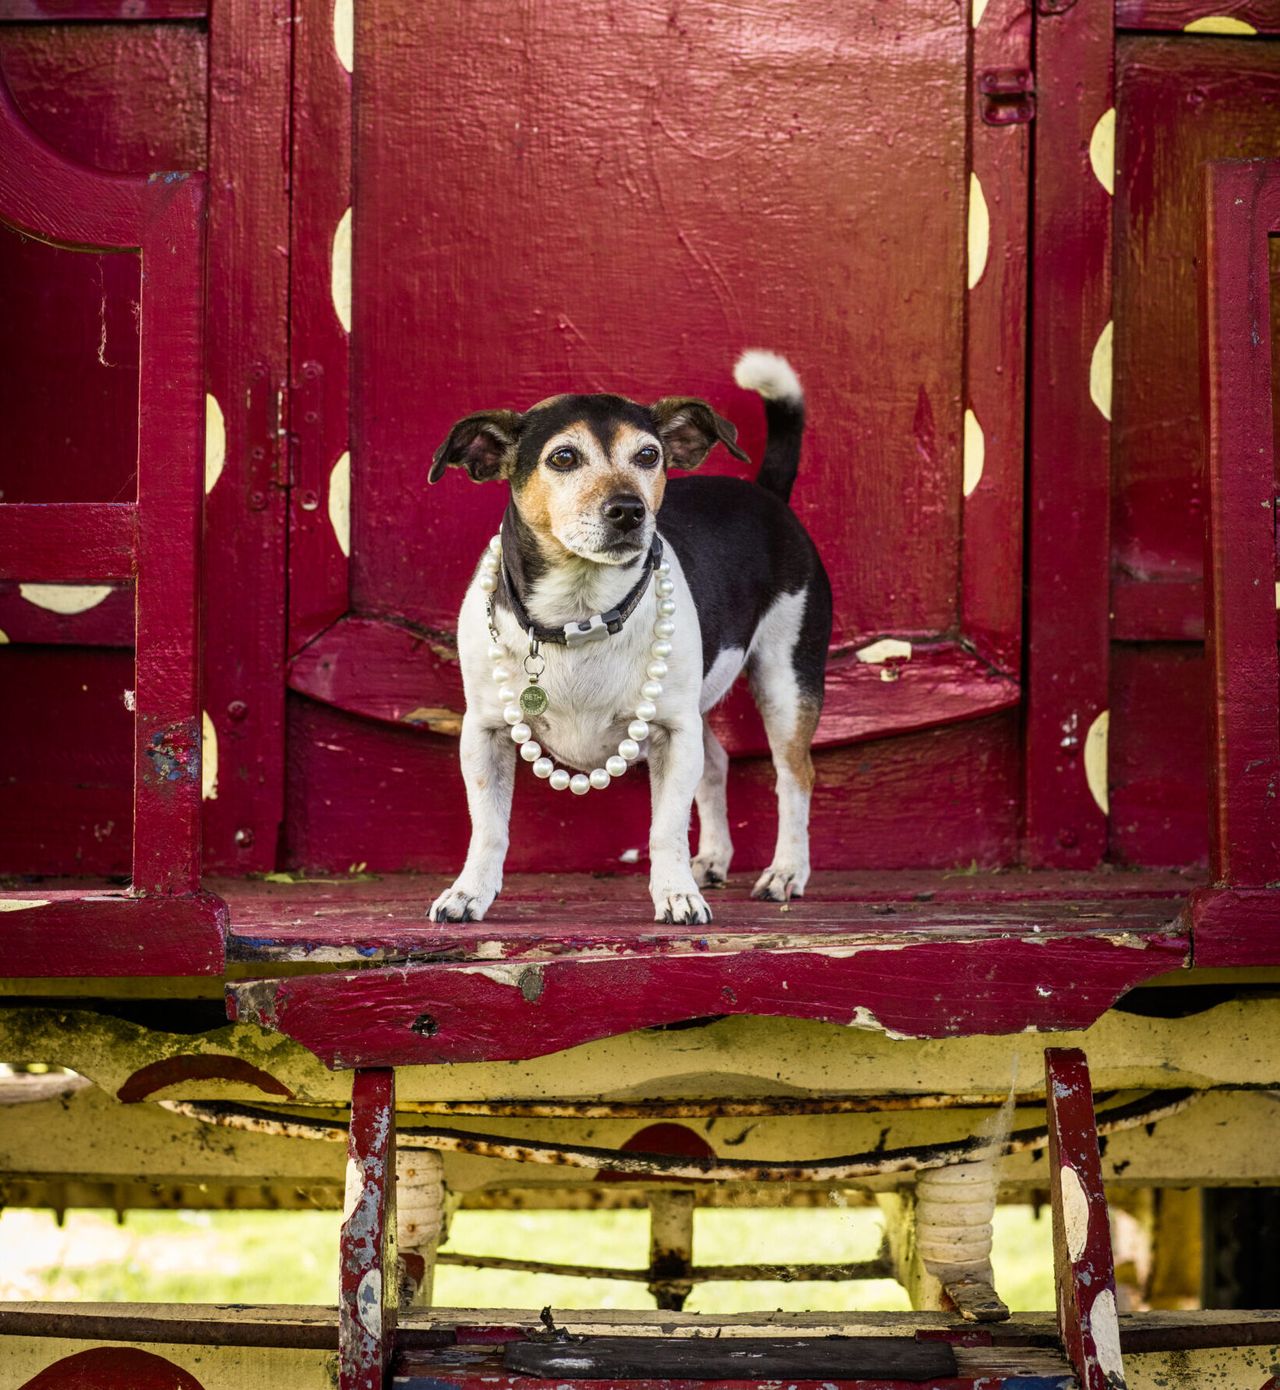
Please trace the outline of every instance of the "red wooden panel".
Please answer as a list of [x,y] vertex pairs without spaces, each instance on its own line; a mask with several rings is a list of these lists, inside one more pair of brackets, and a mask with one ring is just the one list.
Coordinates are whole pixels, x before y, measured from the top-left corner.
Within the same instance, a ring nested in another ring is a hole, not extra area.
[[340,1240],[339,1293],[339,1390],[383,1390],[394,1339],[398,1301],[395,1199],[396,1148],[395,1141],[395,1078],[392,1070],[359,1071],[353,1079],[348,1151],[347,1191]]
[[288,380],[287,339],[289,248],[287,133],[292,19],[288,0],[220,0],[209,27],[209,59],[214,81],[209,123],[210,214],[207,295],[208,362],[205,385],[224,430],[223,467],[206,468],[204,587],[204,705],[216,737],[218,767],[217,797],[204,803],[205,865],[238,872],[273,869],[283,811],[285,587],[287,441],[283,433],[282,394]]
[[138,508],[132,503],[101,504],[95,503],[38,504],[0,503],[0,577],[43,583],[120,580],[132,577],[138,528]]
[[[435,6],[383,0],[358,6],[354,303],[357,375],[352,564],[356,608],[397,613],[448,631],[469,572],[503,505],[501,487],[473,493],[454,479],[427,498],[423,462],[457,415],[485,404],[529,404],[554,391],[615,389],[645,400],[676,390],[704,395],[742,427],[746,449],[759,458],[764,427],[758,401],[730,385],[730,365],[742,347],[761,343],[789,354],[807,388],[811,428],[794,504],[823,549],[836,591],[836,640],[895,630],[938,633],[957,623],[962,397],[968,32],[965,13],[949,0],[893,0],[875,12],[836,3],[782,3],[764,10],[710,2],[679,11],[650,0],[613,13],[606,42],[582,42],[604,22],[593,6],[545,7],[526,20],[501,3]],[[565,53],[575,54],[572,81],[565,81]]]
[[1085,1054],[1078,1049],[1047,1049],[1045,1054],[1050,1176],[1059,1326],[1065,1350],[1083,1390],[1113,1390],[1124,1385],[1108,1207],[1103,1185],[1090,1079]]
[[289,514],[289,651],[294,653],[347,610],[349,526],[345,524],[343,506],[350,489],[348,402],[350,296],[335,303],[334,275],[345,273],[349,292],[351,212],[351,76],[338,51],[330,5],[316,2],[299,6],[294,42],[290,369],[292,382],[293,489]]
[[[92,587],[92,594],[84,596],[87,603],[92,598],[91,605],[78,612],[60,612],[24,596],[20,582],[4,580],[0,582],[0,630],[10,642],[131,648],[134,641],[134,599],[132,583]],[[97,597],[101,589],[107,590],[102,597]]]
[[1194,891],[1182,923],[1192,934],[1194,964],[1198,966],[1235,968],[1279,965],[1280,961],[1280,894],[1273,889],[1202,888]]
[[[951,728],[819,754],[812,824],[812,861],[819,868],[992,865],[1010,863],[1015,858],[1019,759],[1015,718],[998,716]],[[342,871],[359,862],[378,872],[410,869],[455,874],[466,853],[468,828],[455,739],[381,727],[299,699],[291,702],[289,737],[289,808],[285,857],[288,865]],[[649,812],[648,778],[641,772],[610,787],[607,812],[562,798],[531,777],[517,778],[513,824],[539,829],[514,836],[507,866],[510,871],[594,871],[615,868],[623,855],[647,855]],[[772,854],[776,823],[773,768],[767,759],[736,763],[729,784],[729,813],[735,844],[733,878],[741,883],[751,865],[765,866]]]
[[1087,784],[1082,753],[1088,730],[1107,704],[1109,450],[1109,371],[1100,373],[1105,391],[1100,405],[1091,389],[1091,368],[1111,318],[1111,195],[1091,166],[1090,145],[1099,122],[1112,106],[1113,0],[1081,0],[1073,6],[1037,17],[1036,187],[1034,200],[1028,562],[1028,632],[1025,825],[1024,855],[1030,864],[1087,865],[1100,861],[1107,848],[1107,820]]
[[[1022,585],[1009,580],[1022,572],[1021,526],[1010,524],[1010,518],[1021,518],[1023,505],[1025,344],[1030,124],[1006,121],[1015,108],[978,97],[972,100],[969,123],[971,144],[970,225],[968,318],[966,348],[966,466],[963,478],[962,630],[984,656],[1006,671],[1021,671]],[[974,29],[972,63],[977,83],[995,74],[1031,72],[1032,13],[1022,0],[995,0],[984,7]]]
[[177,897],[134,897],[119,889],[87,893],[82,888],[71,892],[40,888],[0,893],[0,908],[4,909],[4,931],[0,935],[0,976],[23,978],[219,975],[224,971],[225,907],[212,894],[198,893]]
[[205,26],[193,23],[130,23],[114,24],[7,24],[0,28],[0,67],[18,106],[33,128],[61,153],[99,169],[140,174],[157,169],[189,169],[205,167],[208,76]]
[[132,654],[62,646],[51,650],[0,644],[0,872],[8,874],[66,874],[125,875],[129,873],[132,807],[132,718],[125,706],[124,692],[134,686]]
[[[683,933],[683,951],[652,923],[649,904],[614,911],[640,938],[634,951],[608,948],[597,908],[536,908],[556,936],[591,940],[594,949],[493,963],[418,965],[326,975],[311,974],[228,986],[230,1015],[284,1033],[336,1068],[525,1059],[642,1028],[723,1014],[796,1017],[870,1028],[894,1036],[931,1038],[1087,1027],[1132,986],[1187,964],[1188,939],[1170,928],[1080,930],[1078,925],[1033,927],[1018,935],[982,930],[918,938],[842,931],[837,907],[820,945],[764,927],[764,942],[743,934],[725,950],[705,932]],[[502,935],[503,911],[495,907],[488,933]]]
[[4,446],[0,453],[0,494],[5,502],[124,502],[136,494],[139,261],[137,255],[72,251],[31,240],[0,224],[0,294],[6,307],[7,330],[0,341],[0,408]]
[[1185,30],[1194,25],[1193,32],[1232,32],[1246,33],[1251,29],[1260,34],[1280,33],[1280,20],[1272,0],[1116,0],[1116,23],[1118,27],[1143,30]]
[[1211,866],[1216,880],[1238,886],[1266,885],[1280,878],[1280,834],[1275,803],[1280,782],[1280,690],[1276,646],[1275,476],[1268,233],[1280,230],[1280,165],[1274,162],[1209,164],[1206,187],[1204,358],[1209,518],[1206,553],[1206,638],[1211,680],[1210,817]]
[[[1202,567],[1205,499],[1197,299],[1197,258],[1202,207],[1201,170],[1206,159],[1273,155],[1280,146],[1280,45],[1227,39],[1123,36],[1117,46],[1117,135],[1113,562],[1116,581],[1116,625],[1127,638],[1199,638],[1203,633]],[[1280,269],[1272,282],[1272,303],[1280,308]]]
[[1111,705],[1108,752],[1112,856],[1127,865],[1206,865],[1208,850],[1207,748],[1207,669],[1200,646],[1144,643],[1113,645],[1111,668]]

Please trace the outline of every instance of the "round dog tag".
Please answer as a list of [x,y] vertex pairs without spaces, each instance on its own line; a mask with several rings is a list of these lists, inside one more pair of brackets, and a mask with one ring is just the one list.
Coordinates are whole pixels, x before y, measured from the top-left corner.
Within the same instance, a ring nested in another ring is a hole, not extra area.
[[549,700],[545,690],[541,686],[532,684],[525,687],[520,693],[519,702],[521,710],[526,716],[535,717],[544,713],[548,707]]

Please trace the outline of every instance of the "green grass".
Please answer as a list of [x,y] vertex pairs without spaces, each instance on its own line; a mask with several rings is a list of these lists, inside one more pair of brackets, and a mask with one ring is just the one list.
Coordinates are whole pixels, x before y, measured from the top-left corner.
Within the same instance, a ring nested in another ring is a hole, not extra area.
[[[99,1211],[71,1211],[60,1229],[49,1213],[9,1209],[0,1216],[0,1299],[177,1302],[334,1303],[339,1213],[135,1212],[120,1226]],[[868,1258],[878,1247],[882,1223],[876,1209],[836,1207],[787,1211],[703,1210],[695,1217],[695,1250],[698,1263],[817,1262]],[[477,1212],[456,1215],[448,1248],[472,1253],[641,1268],[647,1261],[648,1218],[644,1212]],[[443,1267],[437,1272],[436,1303],[468,1307],[651,1308],[654,1303],[643,1284]],[[697,1287],[687,1306],[698,1311],[906,1309],[904,1292],[892,1280],[859,1283],[718,1283]],[[1051,1237],[1047,1214],[1037,1221],[1026,1208],[1005,1208],[996,1213],[994,1262],[997,1286],[1010,1306],[1020,1310],[1053,1308]]]

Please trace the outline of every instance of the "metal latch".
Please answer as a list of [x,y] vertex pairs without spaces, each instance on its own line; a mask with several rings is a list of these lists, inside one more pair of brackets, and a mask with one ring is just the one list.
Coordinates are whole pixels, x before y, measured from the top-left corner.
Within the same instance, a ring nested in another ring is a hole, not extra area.
[[993,68],[982,70],[979,75],[980,112],[982,121],[988,125],[999,126],[1030,123],[1035,117],[1036,103],[1034,74],[1027,68]]

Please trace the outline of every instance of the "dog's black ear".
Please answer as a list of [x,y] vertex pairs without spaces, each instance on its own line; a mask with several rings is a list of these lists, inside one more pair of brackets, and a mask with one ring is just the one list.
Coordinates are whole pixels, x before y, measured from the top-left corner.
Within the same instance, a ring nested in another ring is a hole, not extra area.
[[493,410],[474,413],[457,422],[434,454],[427,482],[436,484],[449,466],[464,466],[473,481],[482,482],[503,476],[514,462],[516,449],[523,418],[519,413],[509,410]]
[[668,397],[657,401],[650,408],[670,466],[687,470],[697,469],[716,442],[722,443],[734,457],[747,463],[749,456],[738,447],[736,426],[718,414],[703,400],[696,398]]

